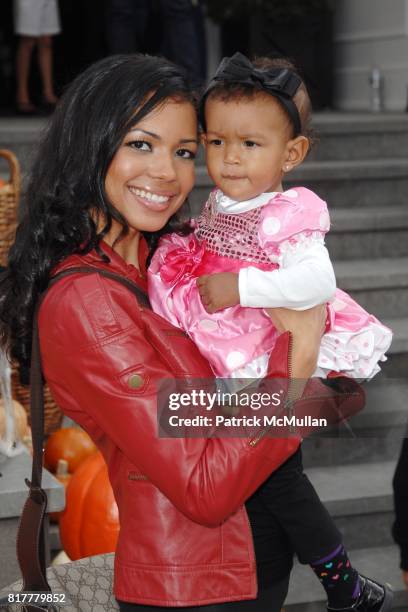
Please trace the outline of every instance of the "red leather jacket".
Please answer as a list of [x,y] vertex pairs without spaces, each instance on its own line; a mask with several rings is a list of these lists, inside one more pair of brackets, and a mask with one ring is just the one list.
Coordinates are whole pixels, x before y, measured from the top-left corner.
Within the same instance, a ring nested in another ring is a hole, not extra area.
[[[160,606],[190,606],[254,598],[257,592],[256,571],[251,530],[243,503],[273,471],[295,451],[299,444],[298,439],[272,439],[264,436],[253,446],[248,439],[158,439],[156,417],[156,382],[176,376],[211,377],[211,369],[190,340],[153,312],[138,306],[129,290],[118,283],[97,275],[74,274],[61,280],[50,289],[40,309],[39,322],[41,351],[44,373],[56,400],[63,410],[91,435],[105,458],[119,511],[121,528],[115,558],[114,594],[121,600]],[[95,252],[82,256],[70,256],[58,267],[57,271],[80,265],[108,269],[130,279],[145,290],[145,282],[134,267],[127,264],[106,245],[102,245],[112,262],[104,264]],[[135,374],[141,377],[137,389],[129,382]],[[281,360],[281,374],[287,374],[287,360]],[[153,327],[156,333],[153,341],[150,331]]]

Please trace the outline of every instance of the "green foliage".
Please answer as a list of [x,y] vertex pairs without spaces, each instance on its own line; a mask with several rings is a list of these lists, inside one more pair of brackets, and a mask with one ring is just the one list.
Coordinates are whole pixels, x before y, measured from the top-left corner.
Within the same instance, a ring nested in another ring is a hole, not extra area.
[[332,10],[333,6],[333,0],[207,0],[208,14],[214,21],[219,22],[229,19],[246,17],[250,17],[254,12],[259,10],[263,12],[266,18],[274,20],[275,22],[284,23],[299,19],[323,11]]

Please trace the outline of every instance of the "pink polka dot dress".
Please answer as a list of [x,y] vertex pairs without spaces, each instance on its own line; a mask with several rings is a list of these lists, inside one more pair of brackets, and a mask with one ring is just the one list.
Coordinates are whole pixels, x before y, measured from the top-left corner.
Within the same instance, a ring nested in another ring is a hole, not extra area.
[[[233,213],[222,207],[223,195],[218,189],[212,192],[201,214],[195,222],[194,232],[186,237],[171,233],[162,238],[152,260],[148,273],[149,296],[154,310],[175,325],[186,331],[212,365],[215,375],[224,378],[254,378],[263,376],[266,372],[269,352],[273,349],[278,333],[262,304],[253,299],[250,307],[238,305],[210,315],[205,311],[195,282],[200,275],[221,272],[239,272],[245,268],[273,272],[286,266],[296,273],[295,259],[304,254],[306,263],[308,254],[317,248],[324,249],[324,236],[331,225],[326,203],[310,190],[299,186],[282,193],[262,194],[248,203],[239,202]],[[325,377],[330,371],[341,372],[356,378],[371,378],[379,369],[378,363],[384,360],[392,338],[391,331],[344,292],[334,288],[327,305],[327,319],[326,332],[322,338],[316,375]],[[292,308],[302,281],[300,277],[285,289],[288,298],[278,305]],[[312,306],[314,302],[301,305],[297,310]]]

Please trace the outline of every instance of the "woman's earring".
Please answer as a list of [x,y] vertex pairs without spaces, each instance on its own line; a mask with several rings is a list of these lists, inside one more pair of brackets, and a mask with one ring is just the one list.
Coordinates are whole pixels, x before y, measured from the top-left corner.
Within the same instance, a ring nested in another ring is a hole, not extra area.
[[289,165],[285,165],[284,167],[284,171],[287,172],[289,171],[290,167]]

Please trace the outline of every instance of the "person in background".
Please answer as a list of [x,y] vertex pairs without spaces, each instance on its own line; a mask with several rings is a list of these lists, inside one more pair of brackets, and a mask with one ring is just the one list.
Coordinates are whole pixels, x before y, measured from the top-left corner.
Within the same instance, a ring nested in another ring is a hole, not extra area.
[[395,521],[393,525],[393,533],[394,539],[400,548],[400,567],[402,571],[402,577],[408,591],[408,438],[406,437],[403,442],[393,481],[395,516]]
[[110,53],[113,54],[140,52],[144,50],[145,36],[152,8],[150,0],[112,0],[108,3],[107,16],[108,44]]
[[160,8],[163,26],[163,54],[169,59],[187,71],[194,85],[200,85],[205,78],[205,70],[202,69],[204,48],[203,17],[201,5],[198,0],[160,0]]
[[43,107],[49,111],[54,109],[57,99],[54,91],[52,74],[53,68],[53,36],[60,33],[60,24],[57,0],[14,0],[14,24],[15,32],[19,37],[16,59],[16,75],[17,81],[16,104],[17,111],[21,114],[26,115],[34,114],[37,110],[30,99],[29,90],[29,80],[31,60],[34,47],[37,47],[38,61],[42,83]]
[[[169,59],[186,70],[194,85],[199,85],[204,81],[206,74],[205,63],[205,39],[202,6],[200,0],[159,0],[157,4],[158,10],[157,15],[160,21],[162,29],[161,33],[160,52]],[[149,22],[152,18],[153,7],[151,0],[110,0],[107,13],[108,41],[110,53],[156,52],[150,45],[155,42],[148,39]]]

